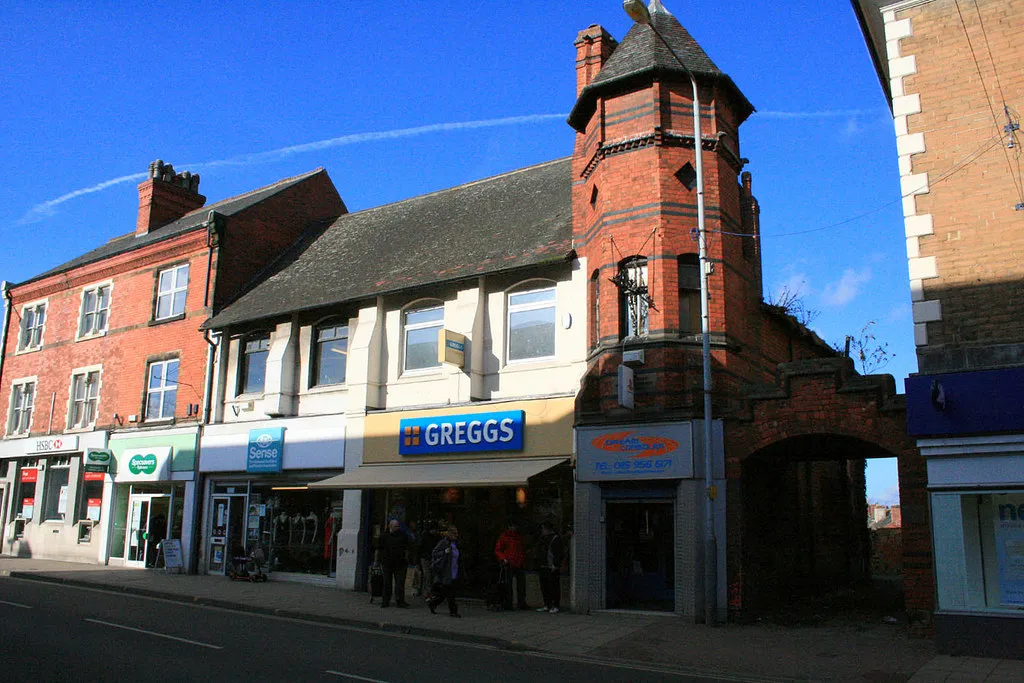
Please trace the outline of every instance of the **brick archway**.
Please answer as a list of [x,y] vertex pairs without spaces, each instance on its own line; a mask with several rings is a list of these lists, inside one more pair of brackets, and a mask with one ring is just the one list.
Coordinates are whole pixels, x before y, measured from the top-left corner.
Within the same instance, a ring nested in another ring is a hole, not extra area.
[[[763,576],[767,554],[757,552],[765,522],[756,519],[771,510],[788,511],[770,523],[778,537],[786,539],[787,524],[806,524],[816,512],[842,510],[838,497],[863,502],[863,460],[876,457],[897,457],[903,525],[903,582],[905,607],[912,616],[920,618],[933,610],[933,576],[924,461],[906,430],[905,397],[896,393],[894,379],[888,375],[859,376],[848,358],[826,358],[779,364],[775,384],[745,386],[743,407],[727,424],[725,435],[726,473],[729,488],[728,533],[730,611],[741,612],[755,601],[758,588],[751,576]],[[797,530],[793,533],[835,537],[840,543],[844,537],[838,530]],[[847,509],[852,520],[866,526],[866,514],[856,521],[856,509]],[[798,517],[791,514],[797,501],[804,506]],[[777,571],[784,572],[789,564],[775,560]],[[833,567],[834,577],[847,576],[838,565]],[[848,538],[855,538],[858,530],[851,524]],[[805,492],[811,500],[791,500]],[[826,570],[816,577],[827,582],[829,574]],[[773,551],[783,553],[777,545]]]

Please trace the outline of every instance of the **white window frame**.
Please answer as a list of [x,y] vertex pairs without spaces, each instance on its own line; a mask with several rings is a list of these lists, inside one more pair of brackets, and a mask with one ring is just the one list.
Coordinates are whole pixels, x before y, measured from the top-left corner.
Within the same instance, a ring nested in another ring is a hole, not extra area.
[[[69,390],[67,420],[68,430],[81,430],[90,429],[95,425],[98,414],[98,409],[102,376],[102,366],[92,366],[73,370]],[[80,378],[83,383],[84,395],[80,398],[76,396]],[[80,419],[78,413],[78,403],[82,403],[82,414]]]
[[[21,436],[28,435],[31,430],[31,421],[34,415],[34,402],[36,394],[37,381],[36,377],[18,379],[13,381],[7,425],[7,436]],[[31,397],[26,407],[24,398],[26,387],[31,387]],[[17,415],[17,428],[15,425]]]
[[[42,348],[48,309],[48,300],[41,300],[24,305],[21,310],[21,322],[19,326],[17,351],[22,352],[34,351]],[[30,314],[32,318],[31,328],[28,324]],[[39,315],[41,310],[41,322]],[[29,338],[26,344],[26,337]]]
[[[402,313],[402,375],[408,375],[436,373],[442,364],[438,361],[431,365],[417,368],[408,368],[408,341],[409,333],[421,330],[432,329],[439,331],[444,328],[444,303],[435,301],[422,301],[409,306]],[[435,310],[440,310],[440,318],[436,320],[431,320],[412,324],[408,323],[409,314],[422,313]]]
[[[236,395],[260,395],[265,392],[266,382],[266,363],[269,358],[269,352],[273,339],[270,332],[255,332],[241,337],[239,346],[238,371],[236,390]],[[247,385],[249,365],[248,357],[257,353],[265,354],[263,380],[263,386],[256,390],[249,390]],[[255,351],[250,352],[247,347],[254,342],[260,342],[259,348]]]
[[[171,384],[167,383],[168,369],[173,363],[180,372],[180,359],[174,358],[160,361],[152,361],[147,365],[146,381],[145,422],[168,421],[173,420],[175,416],[177,391],[179,386],[178,381]],[[153,416],[150,412],[150,403],[151,397],[160,394],[160,406],[159,415]],[[175,391],[175,403],[171,408],[169,415],[164,414],[166,406],[166,394],[171,391]],[[154,368],[162,368],[161,385],[155,388],[152,385]]]
[[[154,320],[165,320],[178,317],[184,314],[187,308],[187,292],[190,273],[189,269],[190,263],[185,263],[159,270],[157,274],[157,293],[154,312]],[[166,315],[160,315],[161,301],[170,298],[169,311]],[[175,284],[178,279],[178,273],[184,269],[185,274],[185,284],[179,287]],[[178,293],[184,293],[180,310],[175,310],[175,299]],[[161,285],[165,274],[169,274],[170,285],[166,289]]]
[[[544,282],[532,282],[518,285],[506,293],[506,313],[505,356],[507,364],[527,363],[554,359],[557,354],[557,287],[554,283]],[[553,318],[552,325],[552,354],[543,356],[530,356],[513,359],[511,346],[512,336],[512,318],[514,314],[540,310],[551,309]],[[534,302],[519,304],[513,304],[513,297],[529,294],[537,294],[550,292],[550,299]]]
[[[75,339],[87,339],[105,335],[108,329],[111,296],[112,292],[112,282],[103,282],[83,289],[82,293],[78,329]],[[91,293],[93,297],[93,306],[92,310],[87,310],[87,299]],[[87,327],[86,322],[87,316],[91,316],[91,320]],[[105,295],[105,301],[102,300],[101,295]]]
[[[335,319],[329,319],[312,326],[312,342],[310,386],[315,387],[344,386],[347,382],[348,366],[347,362],[348,344],[350,337],[350,329],[347,320]],[[320,382],[320,375],[322,364],[322,357],[321,352],[325,343],[330,342],[336,342],[343,338],[345,342],[345,348],[342,352],[346,357],[345,377],[339,382]],[[329,331],[334,331],[333,336],[321,338],[322,334]]]

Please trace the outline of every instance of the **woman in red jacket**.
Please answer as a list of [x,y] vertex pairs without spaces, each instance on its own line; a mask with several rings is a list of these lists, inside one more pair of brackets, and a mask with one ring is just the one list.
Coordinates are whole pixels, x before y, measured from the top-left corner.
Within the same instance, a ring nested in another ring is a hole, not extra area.
[[495,546],[495,555],[507,573],[507,581],[502,588],[503,592],[501,597],[503,609],[512,610],[512,582],[515,581],[518,610],[530,609],[526,603],[525,571],[525,552],[524,539],[518,530],[516,522],[510,520],[505,531],[500,535]]

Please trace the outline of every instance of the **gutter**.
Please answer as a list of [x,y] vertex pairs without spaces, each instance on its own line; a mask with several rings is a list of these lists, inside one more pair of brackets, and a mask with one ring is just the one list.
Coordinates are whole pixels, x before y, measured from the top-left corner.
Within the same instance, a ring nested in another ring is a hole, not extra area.
[[[207,229],[208,258],[204,299],[204,307],[209,308],[212,316],[213,296],[216,286],[216,275],[213,270],[213,264],[214,252],[219,249],[222,236],[224,217],[211,209],[205,224]],[[208,424],[212,401],[211,397],[213,377],[213,368],[215,352],[219,342],[214,340],[211,336],[211,330],[207,329],[204,333],[204,339],[208,346],[204,381],[203,408],[201,415],[201,425]]]

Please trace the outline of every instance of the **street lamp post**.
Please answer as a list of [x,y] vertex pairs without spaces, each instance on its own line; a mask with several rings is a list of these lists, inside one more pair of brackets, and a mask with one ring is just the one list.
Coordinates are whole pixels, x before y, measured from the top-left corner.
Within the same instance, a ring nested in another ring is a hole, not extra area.
[[647,25],[668,49],[675,60],[690,78],[692,89],[697,207],[701,310],[703,393],[704,463],[706,495],[705,506],[705,623],[712,626],[717,620],[717,544],[715,531],[713,459],[712,454],[712,415],[711,394],[712,390],[710,337],[707,238],[705,226],[705,209],[702,152],[702,132],[698,86],[695,76],[653,24],[649,10],[642,0],[624,0],[623,9],[636,23]]

